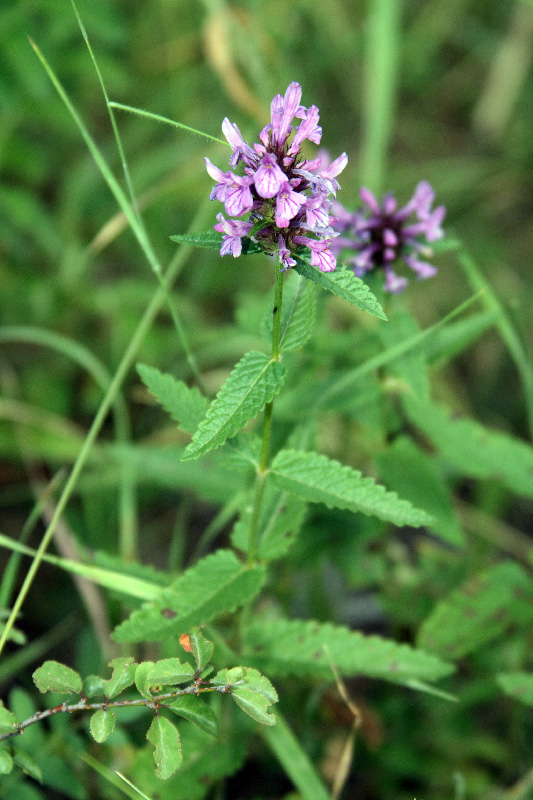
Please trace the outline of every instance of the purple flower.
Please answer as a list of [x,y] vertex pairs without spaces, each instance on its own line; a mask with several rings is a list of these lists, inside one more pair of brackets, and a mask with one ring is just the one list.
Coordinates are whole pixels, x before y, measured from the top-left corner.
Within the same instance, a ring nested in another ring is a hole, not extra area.
[[[417,279],[426,279],[435,275],[438,269],[423,259],[432,257],[432,250],[426,245],[443,237],[444,233],[441,226],[445,215],[445,208],[441,206],[431,210],[434,199],[433,189],[427,181],[421,181],[417,186],[412,198],[404,207],[397,209],[397,201],[392,193],[387,193],[380,204],[372,192],[364,187],[359,191],[364,207],[352,214],[335,201],[333,208],[337,218],[332,227],[342,235],[332,243],[331,248],[336,255],[343,249],[356,251],[350,262],[356,275],[360,276],[375,268],[382,268],[385,273],[385,290],[392,293],[400,293],[407,284],[407,279],[396,274],[392,266],[401,261],[414,271]],[[406,224],[412,215],[416,216],[416,221]]]
[[[220,254],[238,256],[242,251],[242,239],[254,230],[253,238],[268,254],[276,254],[284,270],[296,265],[294,256],[303,247],[309,248],[312,265],[323,271],[333,271],[336,267],[335,251],[330,247],[332,238],[337,235],[332,226],[335,219],[330,214],[332,202],[329,196],[334,195],[339,187],[337,177],[346,165],[348,156],[344,153],[330,164],[319,158],[309,161],[301,156],[300,147],[306,139],[316,144],[320,144],[322,132],[319,122],[319,109],[315,106],[305,107],[301,105],[302,87],[295,81],[288,86],[284,96],[278,93],[271,102],[271,121],[262,130],[259,136],[260,142],[250,146],[243,138],[238,127],[225,118],[221,129],[233,150],[229,166],[234,170],[241,161],[244,167],[244,175],[240,176],[231,171],[223,172],[206,158],[206,169],[216,183],[210,198],[223,202],[228,216],[239,217],[249,214],[248,221],[226,219],[219,213],[215,230],[224,233]],[[301,120],[293,135],[293,118]]]

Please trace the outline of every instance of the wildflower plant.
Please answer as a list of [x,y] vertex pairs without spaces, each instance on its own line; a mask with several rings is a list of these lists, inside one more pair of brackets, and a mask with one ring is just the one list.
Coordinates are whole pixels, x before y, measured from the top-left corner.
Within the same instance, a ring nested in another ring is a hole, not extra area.
[[[322,753],[323,730],[330,728],[327,684],[335,684],[353,723],[332,794],[340,797],[355,734],[368,739],[367,760],[381,757],[368,729],[387,726],[390,714],[417,748],[419,730],[405,725],[405,710],[434,719],[472,689],[470,669],[456,669],[472,653],[483,667],[482,698],[501,694],[532,705],[533,680],[524,647],[505,648],[506,629],[527,632],[533,620],[529,555],[502,559],[501,552],[519,552],[523,540],[491,528],[497,547],[472,543],[451,493],[461,478],[498,485],[498,493],[533,498],[533,450],[524,441],[449,412],[433,395],[431,363],[448,361],[504,316],[493,295],[487,309],[456,320],[481,298],[476,294],[432,326],[422,331],[402,298],[388,298],[387,313],[362,278],[375,269],[384,271],[386,291],[399,295],[408,282],[396,269],[403,264],[422,280],[434,275],[432,244],[443,238],[444,206],[434,207],[434,189],[423,180],[403,208],[389,192],[380,201],[367,189],[360,189],[362,207],[351,213],[341,205],[339,178],[349,159],[345,151],[331,162],[324,156],[319,111],[295,80],[271,101],[270,119],[250,145],[228,117],[221,123],[230,162],[216,150],[204,163],[212,181],[208,217],[199,213],[189,230],[170,237],[181,246],[164,271],[140,213],[114,113],[117,109],[165,122],[170,120],[110,101],[81,20],[80,25],[101,82],[131,196],[121,187],[44,56],[37,53],[90,150],[157,280],[156,292],[127,347],[112,379],[90,358],[57,337],[39,338],[93,369],[106,394],[54,507],[37,552],[0,534],[0,544],[35,559],[14,601],[15,566],[9,568],[1,588],[7,619],[0,643],[21,641],[24,618],[18,616],[61,517],[83,538],[79,516],[63,513],[75,489],[97,492],[110,471],[121,509],[117,555],[100,529],[101,550],[95,554],[78,541],[80,560],[50,556],[51,566],[95,582],[105,597],[114,655],[87,676],[50,657],[32,672],[46,707],[39,711],[29,690],[17,687],[0,710],[0,774],[18,791],[19,770],[56,791],[58,775],[50,776],[47,751],[36,731],[44,720],[70,770],[62,783],[66,796],[85,797],[78,761],[115,784],[118,765],[141,796],[177,800],[228,794],[222,782],[240,772],[247,758],[277,760],[304,800],[323,800],[330,795],[317,768],[291,728],[291,714],[302,728],[307,714],[309,752]],[[207,248],[213,260],[265,270],[272,280],[265,297],[243,295],[236,322],[223,331],[207,323],[200,333],[183,322],[170,285],[190,250],[182,244]],[[160,307],[167,306],[176,332],[160,360],[177,365],[178,375],[156,363],[137,363],[135,398],[163,421],[163,429],[133,441],[120,388]],[[149,529],[140,549],[132,523],[138,485],[151,502],[159,486],[180,500],[168,565],[158,569],[135,560],[163,548]],[[384,682],[400,707],[396,721],[393,702],[380,705],[371,692],[372,681]],[[111,409],[117,418],[116,442],[96,442]],[[459,244],[454,246],[473,285],[480,286],[480,274]],[[364,613],[348,617],[347,593],[364,595]],[[349,698],[344,678],[360,678],[361,707]],[[3,333],[4,341],[34,341],[26,330]],[[517,339],[512,347],[523,375],[530,375]],[[86,718],[69,735],[65,735],[65,717]],[[437,765],[441,740],[424,743]],[[406,786],[401,767],[394,787]],[[264,750],[254,737],[260,729]]]

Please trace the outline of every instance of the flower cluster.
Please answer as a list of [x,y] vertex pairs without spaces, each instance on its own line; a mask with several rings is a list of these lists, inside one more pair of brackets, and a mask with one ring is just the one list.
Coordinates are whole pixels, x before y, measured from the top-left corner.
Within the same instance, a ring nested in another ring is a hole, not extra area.
[[[268,253],[277,253],[283,270],[295,265],[293,254],[303,245],[311,250],[311,264],[326,273],[336,268],[336,258],[330,248],[332,238],[338,234],[331,228],[333,220],[330,216],[331,202],[328,198],[340,187],[336,179],[347,163],[347,154],[343,154],[324,169],[320,157],[309,161],[300,155],[301,144],[306,139],[316,144],[320,143],[322,131],[319,125],[319,109],[313,105],[307,109],[300,104],[302,89],[296,81],[289,85],[284,97],[276,94],[271,104],[271,122],[264,127],[259,136],[260,142],[251,146],[244,141],[238,127],[226,118],[223,122],[222,130],[233,151],[230,161],[231,170],[225,173],[205,158],[208,173],[217,182],[210,197],[223,203],[229,217],[243,217],[249,214],[248,219],[228,219],[220,212],[214,229],[224,234],[220,255],[232,254],[235,258],[241,254],[243,237],[251,236]],[[292,122],[295,117],[301,120],[291,140]],[[244,176],[233,172],[241,160],[244,166]]]
[[[400,259],[416,273],[417,279],[426,279],[436,274],[436,268],[423,259],[432,257],[432,251],[427,244],[442,238],[444,234],[441,225],[445,215],[445,209],[442,205],[430,210],[435,196],[429,182],[423,181],[418,184],[410,201],[398,210],[396,200],[392,193],[387,193],[383,198],[381,205],[371,191],[365,188],[360,189],[360,196],[365,208],[352,214],[336,202],[333,209],[338,217],[334,227],[342,235],[333,242],[332,248],[337,255],[341,249],[355,250],[356,254],[349,262],[358,277],[375,268],[382,267],[385,273],[385,290],[395,294],[401,292],[407,284],[407,279],[396,274],[391,266]],[[417,221],[408,222],[413,213]]]

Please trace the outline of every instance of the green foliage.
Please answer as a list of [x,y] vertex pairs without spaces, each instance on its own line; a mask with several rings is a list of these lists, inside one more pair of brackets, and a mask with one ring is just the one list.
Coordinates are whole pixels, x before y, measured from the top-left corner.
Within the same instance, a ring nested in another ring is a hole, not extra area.
[[258,666],[270,675],[302,675],[333,679],[332,662],[342,675],[350,676],[362,675],[386,680],[395,683],[407,683],[413,679],[421,681],[437,681],[453,672],[453,666],[431,653],[376,636],[369,636],[327,623],[282,620],[278,621],[253,623],[246,632],[246,643],[248,656]]
[[164,717],[159,715],[154,718],[146,736],[147,740],[155,747],[154,758],[156,765],[156,775],[163,780],[167,779],[180,767],[182,762],[181,743],[177,728],[168,720]]
[[387,492],[384,487],[375,484],[373,478],[363,478],[359,472],[317,453],[309,453],[290,450],[282,450],[274,458],[269,476],[276,486],[308,501],[323,503],[329,507],[343,508],[355,512],[362,512],[402,525],[420,526],[431,522],[431,517],[423,511],[415,508],[408,502],[399,498],[395,493]]
[[228,670],[222,670],[210,681],[215,685],[230,687],[232,697],[238,706],[256,721],[264,725],[274,725],[276,720],[274,715],[267,712],[267,708],[278,701],[278,694],[268,679],[256,670],[251,668],[238,667]]
[[[188,244],[205,249],[220,251],[223,238],[223,234],[211,230],[204,233],[177,235],[170,236],[171,240],[181,244]],[[242,255],[258,253],[262,251],[262,247],[248,238],[244,237],[242,245]]]
[[[291,494],[280,490],[268,483],[266,487],[258,523],[258,556],[260,560],[270,561],[281,558],[289,550],[303,523],[307,506],[305,502]],[[241,514],[234,526],[231,535],[231,539],[233,546],[244,552],[248,552],[250,530],[253,514],[253,497],[249,496]]]
[[111,699],[122,692],[125,689],[134,683],[136,666],[133,662],[133,658],[129,657],[120,657],[112,660],[109,664],[113,671],[111,679],[102,682],[102,690],[109,699]]
[[92,735],[96,742],[100,743],[104,742],[113,731],[115,726],[116,718],[114,711],[110,709],[98,709],[93,715],[90,720],[90,730]]
[[251,352],[246,354],[236,366],[209,407],[205,417],[200,423],[189,445],[182,456],[182,460],[195,458],[223,444],[227,438],[235,434],[265,406],[280,389],[285,376],[285,369],[283,365],[259,352]]
[[502,635],[511,626],[529,628],[533,621],[533,586],[528,575],[517,563],[503,562],[467,579],[465,584],[440,601],[422,625],[418,637],[419,645],[446,658],[456,659],[474,651]]
[[82,680],[78,673],[66,666],[55,661],[47,661],[33,673],[33,680],[40,692],[44,693],[48,691],[64,694],[80,694],[82,690]]
[[338,296],[361,309],[383,320],[387,319],[382,307],[363,281],[355,276],[352,270],[346,269],[338,269],[333,272],[325,273],[312,266],[309,260],[298,255],[294,269],[305,278],[312,281],[328,291]]
[[533,674],[524,672],[499,674],[496,679],[499,685],[505,693],[527,705],[533,705]]
[[[312,282],[303,279],[298,276],[289,274],[284,280],[283,303],[281,311],[280,334],[280,347],[282,351],[288,351],[298,349],[304,345],[311,335],[314,326],[316,302],[315,288]],[[272,309],[268,307],[262,320],[261,333],[262,337],[268,342],[272,342],[273,320]]]
[[218,734],[218,724],[216,716],[210,707],[199,698],[191,695],[183,695],[173,700],[167,705],[171,710],[179,716],[195,724],[198,728],[211,736],[216,737]]
[[114,632],[114,639],[121,642],[154,641],[162,639],[172,633],[180,633],[195,625],[204,624],[219,616],[233,611],[245,602],[251,600],[260,590],[265,574],[263,567],[245,569],[231,550],[220,550],[203,559],[177,579],[153,601],[143,604],[142,608],[133,612],[129,619],[118,625]]
[[163,407],[184,431],[194,433],[205,414],[208,404],[206,400],[195,387],[190,387],[168,374],[162,373],[154,367],[138,364],[137,369],[143,381],[149,390]]

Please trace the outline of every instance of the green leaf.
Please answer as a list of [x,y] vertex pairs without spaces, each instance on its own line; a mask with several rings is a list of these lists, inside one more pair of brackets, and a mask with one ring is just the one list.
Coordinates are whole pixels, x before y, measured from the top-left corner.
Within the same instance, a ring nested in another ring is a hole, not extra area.
[[280,362],[271,360],[263,353],[252,351],[245,355],[232,371],[209,408],[181,459],[184,460],[195,458],[223,444],[227,438],[233,436],[251,420],[279,390],[285,377],[285,368]]
[[[316,305],[315,288],[313,283],[304,279],[295,273],[289,272],[284,284],[280,326],[280,346],[282,351],[286,351],[298,349],[309,339],[314,325]],[[262,323],[261,335],[268,342],[272,342],[273,320],[271,303],[265,313]]]
[[153,695],[151,690],[152,684],[149,679],[149,674],[151,670],[155,665],[155,662],[149,661],[145,662],[142,662],[136,666],[135,677],[135,684],[140,694],[147,699],[151,699]]
[[104,686],[104,681],[102,677],[95,675],[89,675],[84,678],[83,683],[83,695],[88,698],[91,698],[96,696],[105,694],[103,686]]
[[[258,546],[257,555],[260,560],[270,561],[282,557],[290,548],[304,520],[307,504],[303,501],[286,492],[281,491],[267,481],[260,510],[258,528]],[[246,553],[249,546],[249,537],[253,511],[252,495],[234,526],[231,536],[232,545]]]
[[33,679],[35,684],[41,693],[49,691],[64,694],[80,694],[82,691],[82,680],[78,673],[67,666],[55,661],[47,661],[33,673]]
[[439,602],[420,628],[418,639],[419,645],[447,658],[458,659],[502,635],[509,626],[527,628],[533,621],[533,588],[529,577],[519,565],[513,562],[504,562],[469,578],[466,583]]
[[527,705],[533,706],[533,673],[521,672],[513,673],[501,673],[496,676],[496,681],[505,693]]
[[333,272],[325,273],[312,266],[309,260],[302,256],[295,256],[296,265],[292,268],[301,275],[363,310],[383,320],[388,319],[378,301],[363,281],[355,276],[352,270],[346,269],[338,269]]
[[464,546],[464,537],[454,512],[450,496],[435,459],[422,451],[408,437],[399,437],[388,449],[377,455],[376,460],[380,475],[385,484],[415,505],[431,515],[433,521],[429,526],[440,538],[450,544],[457,546]]
[[492,479],[504,485],[510,490],[526,497],[533,497],[533,448],[520,440],[504,433],[493,431],[470,419],[455,419],[437,404],[418,400],[411,396],[404,396],[403,402],[410,421],[426,435],[438,451],[442,458],[462,475],[482,479]]
[[13,754],[13,760],[22,771],[40,783],[42,783],[43,779],[41,768],[35,761],[25,750],[17,749]]
[[100,709],[90,718],[90,730],[92,735],[96,742],[103,743],[112,732],[114,730],[116,718],[113,710],[109,709],[104,710]]
[[4,707],[0,706],[0,735],[12,733],[18,729],[18,722],[15,715],[10,711]]
[[190,663],[181,663],[178,658],[167,658],[156,662],[154,666],[149,671],[146,678],[148,685],[154,686],[157,685],[175,685],[187,682],[192,680],[194,676],[194,670]]
[[208,405],[207,399],[194,387],[189,387],[182,381],[178,380],[169,374],[161,372],[157,369],[143,364],[138,364],[137,369],[141,378],[146,386],[181,429],[189,433],[194,433],[200,422],[205,415]]
[[[189,244],[197,247],[210,249],[220,251],[223,239],[223,234],[213,230],[202,233],[196,233],[170,236],[170,240],[183,244]],[[242,250],[241,255],[256,254],[264,251],[258,243],[254,242],[248,237],[244,237],[242,241]]]
[[270,675],[314,676],[329,679],[333,678],[330,662],[330,658],[342,675],[349,676],[361,675],[384,679],[394,683],[404,684],[412,680],[435,681],[453,672],[454,667],[431,653],[373,635],[368,636],[341,626],[310,621],[278,621],[252,623],[245,634],[245,654],[250,661]]
[[274,459],[269,475],[276,486],[290,492],[307,501],[323,503],[329,507],[342,508],[387,520],[399,525],[419,526],[431,523],[432,518],[423,511],[415,508],[407,501],[399,498],[394,492],[387,492],[384,487],[376,484],[372,478],[362,478],[361,473],[317,453],[289,450],[281,450]]
[[0,751],[0,775],[4,775],[10,773],[13,767],[13,760],[10,754],[7,750],[2,748]]
[[267,707],[278,701],[278,696],[276,691],[269,680],[256,669],[245,667],[236,667],[236,668],[221,670],[211,681],[212,685],[230,687],[231,694],[237,705],[254,719],[264,725],[274,725],[276,720],[274,715],[267,712]]
[[135,679],[136,664],[133,661],[133,657],[122,657],[111,660],[108,665],[113,668],[112,677],[108,680],[102,682],[102,690],[107,698],[111,699],[119,694],[126,688],[133,684]]
[[[398,357],[388,365],[388,369],[396,376],[406,381],[416,396],[426,399],[429,394],[429,380],[425,353],[423,348],[418,348]],[[414,317],[404,307],[397,305],[397,297],[393,312],[389,314],[389,324],[385,326],[379,326],[378,331],[380,338],[388,349],[394,348],[400,343],[408,341],[420,333],[420,329]]]
[[218,736],[218,726],[217,719],[212,709],[198,697],[191,695],[185,695],[178,697],[169,704],[170,709],[175,713],[191,722],[197,726],[202,730],[212,736]]
[[116,641],[138,642],[159,640],[169,635],[188,631],[196,625],[205,624],[217,616],[233,611],[245,602],[251,599],[260,591],[266,571],[261,567],[246,569],[232,551],[221,549],[203,559],[183,574],[169,587],[161,591],[157,598],[132,613],[130,617],[116,628],[113,635]]
[[212,658],[214,647],[213,643],[206,639],[198,628],[194,628],[190,634],[189,640],[192,650],[193,656],[197,665],[198,671],[201,673],[204,668]]
[[181,766],[182,760],[181,744],[179,734],[177,728],[168,720],[164,717],[160,716],[156,716],[153,720],[146,737],[151,744],[155,747],[154,758],[156,765],[155,774],[162,779],[167,779]]

